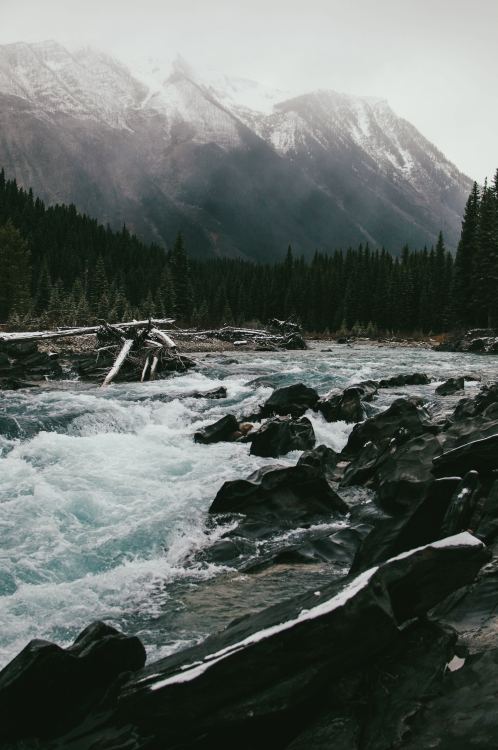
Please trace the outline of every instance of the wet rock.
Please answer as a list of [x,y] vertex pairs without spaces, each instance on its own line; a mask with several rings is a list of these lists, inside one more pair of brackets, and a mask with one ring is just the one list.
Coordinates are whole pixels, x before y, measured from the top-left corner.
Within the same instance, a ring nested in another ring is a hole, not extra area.
[[345,421],[349,423],[355,423],[361,421],[365,416],[364,401],[371,401],[377,392],[377,384],[373,381],[366,381],[346,388],[343,392],[332,392],[320,398],[315,408],[321,413],[328,422],[341,421]]
[[368,665],[344,678],[329,688],[327,704],[317,711],[317,717],[287,746],[286,750],[364,750],[391,750],[404,747],[414,721],[425,705],[439,691],[446,666],[454,654],[456,636],[452,631],[432,622],[418,622],[407,626],[403,633],[394,638],[392,644]]
[[229,414],[223,417],[214,423],[207,426],[194,433],[194,440],[196,443],[209,444],[226,441],[234,441],[235,435],[239,428],[239,423],[237,419],[234,415]]
[[426,385],[430,383],[430,378],[424,373],[413,373],[411,374],[400,374],[387,379],[380,380],[378,387],[382,389],[386,388],[399,387],[414,385]]
[[322,444],[311,450],[304,452],[298,461],[298,466],[309,466],[324,474],[327,479],[332,480],[337,463],[339,459],[339,454],[331,448]]
[[315,407],[319,398],[318,393],[313,389],[300,383],[275,390],[274,392],[261,408],[261,416],[266,417],[276,415],[284,416],[289,415],[295,418],[301,417],[307,410]]
[[0,673],[0,703],[2,718],[0,729],[0,740],[35,736],[52,736],[84,717],[89,708],[100,700],[109,686],[120,674],[141,669],[145,663],[145,649],[138,638],[125,636],[115,629],[101,622],[95,622],[84,630],[69,648],[64,649],[50,642],[38,640],[31,641]]
[[227,389],[223,386],[207,391],[203,392],[195,391],[186,395],[185,397],[200,399],[223,399],[227,397]]
[[343,452],[345,456],[355,456],[369,441],[379,447],[394,438],[405,440],[427,432],[437,433],[438,427],[432,421],[428,413],[424,408],[420,399],[414,398],[399,398],[394,401],[388,409],[368,419],[364,422],[356,425],[350,435],[346,446]]
[[[244,573],[255,573],[274,565],[285,565],[295,566],[327,563],[342,571],[349,568],[353,560],[355,553],[361,542],[368,532],[368,527],[364,524],[354,524],[348,527],[332,532],[310,533],[305,535],[303,539],[292,544],[287,544],[275,552],[264,555],[255,563],[251,563],[247,566],[243,566]],[[334,577],[330,572],[330,578]]]
[[436,348],[443,351],[462,352],[472,352],[482,354],[494,354],[498,353],[498,331],[495,329],[473,329],[468,331],[463,335],[459,335],[449,339]]
[[473,512],[476,506],[481,490],[479,475],[476,471],[469,471],[456,488],[447,510],[441,526],[442,535],[448,536],[469,528]]
[[[61,740],[66,750],[83,750],[105,741],[108,748],[128,747],[138,750],[155,747],[187,748],[228,750],[244,740],[245,747],[289,747],[322,717],[331,742],[324,747],[341,747],[336,739],[344,729],[344,722],[333,720],[346,707],[352,722],[363,716],[365,721],[350,736],[374,737],[385,734],[384,744],[375,747],[388,750],[420,707],[419,697],[432,686],[432,675],[441,675],[443,662],[452,655],[451,643],[437,626],[425,625],[415,631],[405,626],[408,621],[422,615],[452,592],[470,583],[487,557],[484,547],[468,533],[408,553],[358,577],[351,577],[241,619],[200,644],[156,662],[119,687],[103,710]],[[308,738],[303,747],[321,747]],[[375,711],[369,710],[368,695],[375,703]],[[415,666],[420,658],[424,666],[420,674]],[[386,727],[382,722],[384,708],[388,709]],[[391,690],[388,675],[394,676]],[[362,726],[372,727],[365,735]]]
[[463,376],[458,378],[450,378],[443,383],[437,387],[435,391],[437,395],[444,396],[451,395],[460,391],[464,390],[465,386],[465,380]]
[[413,438],[400,446],[394,444],[386,453],[385,460],[379,463],[373,482],[376,492],[375,501],[386,511],[392,513],[402,513],[414,503],[425,495],[433,480],[432,462],[435,455],[440,453],[444,444],[444,438],[439,435],[426,434]]
[[380,521],[364,539],[357,552],[350,573],[356,573],[379,564],[390,558],[407,551],[430,543],[447,536],[442,529],[443,522],[459,482],[458,478],[445,478],[434,482],[426,488],[422,498],[411,503],[403,514]]
[[473,398],[462,399],[458,404],[452,416],[453,420],[458,421],[479,415],[484,413],[490,405],[498,405],[498,382],[488,386],[486,386]]
[[444,437],[428,433],[399,443],[396,437],[379,449],[372,443],[368,444],[347,467],[341,480],[341,486],[362,485],[376,490],[375,501],[383,510],[393,514],[404,513],[416,503],[423,498],[434,480],[432,459],[443,451]]
[[313,466],[303,464],[290,467],[266,466],[256,471],[245,480],[226,481],[217,494],[209,510],[210,513],[228,513],[243,514],[247,517],[244,526],[244,533],[264,534],[266,530],[279,526],[293,528],[306,526],[321,519],[331,519],[334,513],[348,513],[348,506],[331,487],[323,471]]
[[266,422],[255,432],[251,436],[251,454],[263,457],[277,457],[288,453],[294,450],[310,450],[315,444],[315,436],[312,424],[305,416],[298,420],[294,420],[287,418],[275,418]]
[[498,734],[498,715],[496,711],[496,695],[498,691],[498,649],[494,648],[481,653],[471,654],[466,659],[463,667],[453,672],[447,671],[440,689],[432,696],[419,720],[412,724],[410,735],[402,746],[408,750],[420,750],[420,748],[438,748],[438,750],[488,750],[497,746],[496,741]]
[[463,474],[474,470],[484,475],[498,469],[498,434],[494,434],[488,437],[470,442],[443,453],[439,456],[436,456],[433,461],[433,470],[437,477]]
[[356,389],[347,389],[341,394],[329,394],[321,398],[316,405],[316,410],[320,412],[328,422],[343,421],[350,423],[355,423],[361,421],[364,417],[364,411],[360,396]]

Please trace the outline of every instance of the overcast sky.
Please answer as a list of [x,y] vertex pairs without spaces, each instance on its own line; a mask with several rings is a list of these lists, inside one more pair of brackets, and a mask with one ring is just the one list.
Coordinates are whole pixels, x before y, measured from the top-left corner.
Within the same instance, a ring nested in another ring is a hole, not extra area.
[[205,65],[227,74],[249,78],[298,93],[318,88],[328,88],[347,93],[385,97],[397,113],[413,123],[466,173],[480,182],[498,167],[498,43],[498,0],[305,0],[54,0],[0,0],[0,43],[56,39],[70,48],[90,44],[112,53],[126,62],[143,55],[168,60],[180,53],[199,70]]

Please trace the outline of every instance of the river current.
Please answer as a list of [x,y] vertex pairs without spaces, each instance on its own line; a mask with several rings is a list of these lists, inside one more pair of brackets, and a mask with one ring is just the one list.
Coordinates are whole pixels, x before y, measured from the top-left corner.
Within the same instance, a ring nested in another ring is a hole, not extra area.
[[[223,481],[244,477],[272,460],[250,456],[248,444],[194,445],[193,431],[229,413],[250,414],[278,387],[302,381],[322,393],[363,380],[419,371],[437,379],[431,385],[380,391],[372,409],[383,409],[402,393],[422,396],[433,411],[452,408],[458,398],[437,399],[433,391],[438,383],[454,375],[477,374],[485,381],[498,378],[498,362],[494,357],[436,352],[420,348],[315,344],[306,352],[212,354],[195,356],[200,366],[186,374],[147,384],[113,385],[104,390],[67,380],[38,389],[0,393],[0,413],[16,419],[21,434],[14,438],[0,437],[0,669],[32,638],[46,638],[67,646],[91,620],[102,619],[142,639],[152,660],[197,641],[237,617],[329,580],[332,572],[326,565],[281,568],[251,575],[200,560],[199,552],[211,545],[227,528],[210,525],[207,511]],[[310,411],[318,442],[341,450],[352,427],[341,422],[330,424]],[[198,399],[187,396],[193,391],[207,391],[223,384],[228,390],[227,400]],[[281,464],[294,464],[300,455],[297,451],[277,460]],[[346,501],[366,502],[370,498],[347,491]],[[480,384],[467,382],[467,395],[475,394]],[[331,530],[347,521],[331,522]],[[272,539],[274,547],[284,540]]]

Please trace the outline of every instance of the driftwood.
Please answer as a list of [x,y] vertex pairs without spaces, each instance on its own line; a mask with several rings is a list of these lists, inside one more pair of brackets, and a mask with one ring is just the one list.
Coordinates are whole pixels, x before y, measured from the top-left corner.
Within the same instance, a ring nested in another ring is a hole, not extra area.
[[[166,330],[164,334],[174,333],[175,338],[182,340],[194,340],[217,339],[229,342],[238,347],[249,343],[261,346],[289,349],[305,349],[306,345],[298,325],[282,321],[272,321],[272,325],[267,329],[253,329],[225,326],[219,329],[194,330],[190,329]],[[278,322],[281,327],[276,326]]]
[[119,372],[131,349],[134,343],[134,339],[126,339],[117,357],[113,366],[106,377],[102,385],[102,387],[109,385]]
[[138,380],[142,382],[155,379],[160,373],[168,373],[174,371],[183,371],[195,364],[193,361],[179,354],[174,340],[158,328],[159,321],[142,321],[140,327],[125,324],[111,325],[103,323],[97,331],[97,342],[104,345],[103,349],[109,354],[109,349],[116,354],[111,368],[103,380],[102,386],[108,386],[120,373],[126,363],[125,377],[129,380]]
[[174,319],[154,319],[152,320],[146,320],[117,323],[118,324],[108,324],[104,321],[100,324],[96,326],[74,328],[66,327],[59,327],[54,330],[50,330],[34,332],[7,332],[0,333],[0,342],[12,343],[31,342],[69,337],[97,334],[101,329],[103,324],[106,329],[113,329],[122,334],[122,329],[140,329],[152,325],[154,330],[158,330],[157,326],[173,325]]

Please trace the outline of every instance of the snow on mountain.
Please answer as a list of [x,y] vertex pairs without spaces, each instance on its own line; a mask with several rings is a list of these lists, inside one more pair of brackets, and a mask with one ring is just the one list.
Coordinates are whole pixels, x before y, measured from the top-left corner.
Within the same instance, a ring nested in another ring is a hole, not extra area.
[[53,40],[37,44],[20,43],[0,46],[0,164],[47,200],[69,200],[113,225],[125,222],[151,240],[168,242],[176,227],[185,225],[199,251],[260,257],[279,252],[291,242],[305,253],[319,246],[336,246],[366,241],[396,249],[406,242],[416,245],[433,242],[441,227],[450,245],[456,243],[464,204],[472,183],[409,123],[398,117],[384,100],[320,90],[298,95],[205,70],[199,73],[180,57],[168,62],[145,60],[128,68],[106,54],[90,48],[70,52]]

